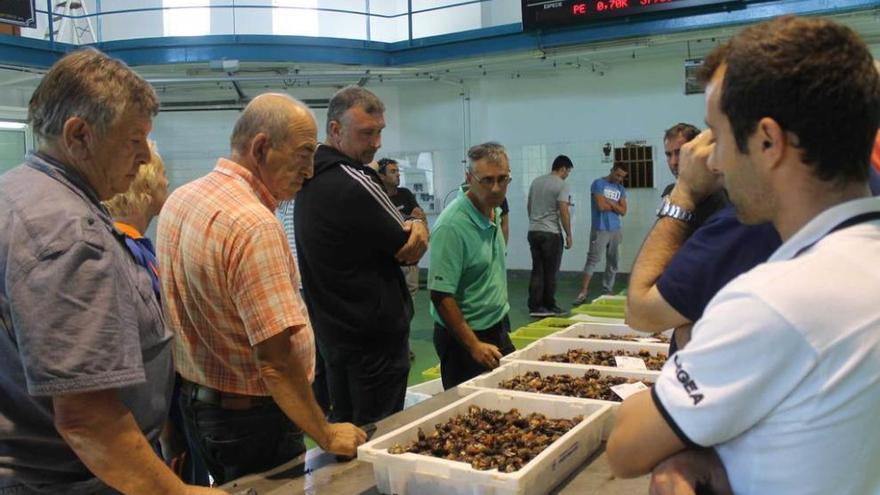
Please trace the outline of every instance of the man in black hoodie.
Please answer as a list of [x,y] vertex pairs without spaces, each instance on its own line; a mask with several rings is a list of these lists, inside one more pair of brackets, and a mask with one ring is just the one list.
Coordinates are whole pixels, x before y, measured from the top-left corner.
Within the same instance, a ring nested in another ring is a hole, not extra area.
[[399,265],[416,263],[427,249],[428,231],[424,220],[402,217],[387,196],[377,173],[366,165],[372,161],[381,144],[381,133],[384,126],[384,105],[376,95],[361,87],[349,86],[336,93],[329,103],[327,118],[327,140],[316,151],[314,174],[296,198],[295,231],[305,297],[317,339],[319,357],[323,362],[331,405],[331,418],[361,425],[379,420],[402,409],[410,364],[408,338],[413,305]]

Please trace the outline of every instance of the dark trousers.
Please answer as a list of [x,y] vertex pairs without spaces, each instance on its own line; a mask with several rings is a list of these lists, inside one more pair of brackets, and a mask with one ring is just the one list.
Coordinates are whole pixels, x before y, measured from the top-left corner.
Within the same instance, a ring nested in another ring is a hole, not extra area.
[[235,410],[223,409],[218,406],[199,401],[184,392],[179,400],[184,419],[184,428],[190,444],[196,446],[205,462],[211,475],[219,485],[249,474],[265,471],[287,462],[306,451],[302,430],[289,419],[273,401],[245,410]]
[[[435,348],[440,359],[442,384],[445,390],[454,387],[488,370],[472,358],[469,351],[460,343],[451,330],[435,323],[433,340]],[[503,355],[511,354],[515,349],[508,334],[510,329],[509,317],[505,315],[499,322],[487,329],[474,331],[476,337],[482,342],[495,345]]]
[[210,486],[210,482],[207,468],[196,446],[186,434],[185,423],[180,402],[181,398],[181,383],[182,379],[179,374],[175,374],[175,381],[169,418],[176,435],[181,435],[185,444],[185,449],[186,455],[182,466],[177,467],[178,473],[180,477],[185,483],[203,486]]
[[532,267],[529,288],[528,306],[530,311],[535,311],[539,309],[551,309],[556,307],[555,295],[558,273],[560,266],[563,249],[563,240],[561,235],[537,231],[529,231],[527,237],[529,243],[532,260]]
[[350,422],[360,426],[378,421],[403,409],[410,366],[408,339],[403,339],[399,342],[355,350],[332,349],[329,353],[326,348],[320,347],[323,353],[324,368],[331,404],[330,420],[334,422]]
[[331,408],[330,398],[324,362],[317,340],[316,341],[316,355],[314,379],[312,385],[313,393],[317,402],[326,416],[329,416]]

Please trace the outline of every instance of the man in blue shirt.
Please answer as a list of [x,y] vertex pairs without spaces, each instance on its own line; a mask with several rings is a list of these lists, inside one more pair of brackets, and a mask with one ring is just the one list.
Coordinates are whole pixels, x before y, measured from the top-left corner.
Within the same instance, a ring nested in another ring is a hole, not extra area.
[[618,267],[619,246],[622,241],[621,218],[627,211],[626,193],[623,183],[628,174],[627,167],[621,163],[615,163],[608,176],[597,179],[591,184],[591,203],[592,221],[590,235],[590,244],[585,266],[581,290],[574,301],[575,305],[583,304],[587,298],[587,293],[592,274],[599,262],[600,254],[604,253],[606,263],[603,281],[603,293],[608,294],[612,292]]
[[151,159],[147,138],[160,102],[150,85],[123,63],[88,47],[66,55],[47,72],[29,100],[28,121],[39,140],[38,150],[27,154],[24,163],[0,177],[0,398],[0,493],[127,494],[178,493],[223,493],[209,488],[185,486],[152,450],[167,416],[173,380],[170,343],[173,335],[165,324],[149,275],[135,263],[106,209],[99,202],[126,191],[142,165]]

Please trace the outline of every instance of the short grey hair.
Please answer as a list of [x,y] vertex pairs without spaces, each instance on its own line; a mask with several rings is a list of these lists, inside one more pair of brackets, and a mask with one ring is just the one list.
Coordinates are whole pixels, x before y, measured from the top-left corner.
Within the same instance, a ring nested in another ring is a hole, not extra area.
[[342,123],[342,118],[346,111],[354,107],[359,106],[368,114],[373,115],[385,113],[385,107],[381,99],[373,93],[362,87],[354,85],[349,85],[337,91],[331,99],[328,106],[327,117],[326,131],[329,136],[330,132],[330,124],[334,121]]
[[484,159],[493,164],[509,163],[509,159],[505,149],[500,143],[494,142],[487,142],[470,147],[467,153],[468,157],[468,171],[473,173],[473,164],[477,161]]
[[131,108],[145,116],[154,117],[159,110],[159,100],[152,86],[121,61],[110,57],[94,48],[85,48],[70,53],[55,63],[43,78],[30,99],[28,109],[28,121],[40,141],[54,141],[61,136],[65,122],[72,117],[79,117],[95,128],[98,135],[103,135]]
[[245,108],[235,124],[230,139],[231,149],[236,152],[245,153],[250,142],[258,133],[266,134],[272,146],[277,147],[289,138],[291,121],[290,112],[279,109],[277,104],[270,100],[280,98],[288,101],[312,114],[311,110],[302,102],[285,93],[266,93],[255,98]]

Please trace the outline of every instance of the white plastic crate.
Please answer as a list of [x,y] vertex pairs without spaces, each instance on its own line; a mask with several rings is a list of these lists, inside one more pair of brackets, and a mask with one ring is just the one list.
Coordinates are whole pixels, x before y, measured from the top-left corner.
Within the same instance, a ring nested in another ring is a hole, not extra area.
[[568,318],[574,320],[586,322],[620,324],[624,324],[624,318],[616,318],[593,316],[588,314],[576,313],[572,313]]
[[[557,375],[563,375],[582,376],[588,369],[596,369],[604,376],[617,376],[640,381],[654,383],[657,379],[657,373],[652,371],[642,371],[622,369],[611,369],[607,367],[577,365],[566,363],[517,361],[506,363],[492,371],[478,376],[458,385],[457,389],[460,395],[465,396],[471,392],[488,389],[499,390],[507,390],[499,388],[499,383],[530,371],[538,371],[542,376]],[[600,402],[606,402],[611,405],[619,405],[619,402],[598,400]],[[542,396],[563,397],[551,394],[538,394]],[[574,398],[580,400],[597,401],[597,399],[582,399]]]
[[[589,369],[596,369],[604,376],[617,376],[641,381],[647,385],[655,383],[658,375],[656,372],[618,369],[613,369],[606,367],[577,365],[566,363],[513,361],[503,364],[491,372],[482,374],[457,386],[460,395],[464,396],[473,392],[487,389],[514,392],[499,387],[499,383],[530,371],[538,371],[542,376],[557,375],[583,376]],[[611,413],[607,415],[603,429],[603,439],[607,439],[613,426],[615,413],[622,402],[570,397],[574,399],[590,403],[602,403],[611,406]],[[559,395],[530,392],[516,392],[519,393],[532,394],[544,397],[565,397]]]
[[408,392],[425,394],[431,396],[436,395],[444,391],[441,379],[434,379],[411,386],[407,388]]
[[443,391],[442,383],[440,379],[434,379],[407,388],[404,403],[404,409],[406,409],[433,397]]
[[[634,335],[646,338],[650,338],[651,334],[635,330],[624,324],[592,323],[576,323],[553,335],[554,338],[577,338],[581,335],[587,336],[593,334],[600,335],[617,336]],[[673,330],[667,330],[661,334],[671,339]]]
[[[572,349],[582,349],[588,351],[613,351],[622,350],[637,353],[641,350],[647,350],[653,355],[663,354],[667,356],[668,344],[658,343],[649,343],[571,338],[558,338],[554,336],[541,339],[522,349],[502,357],[501,362],[505,363],[514,361],[547,362],[540,361],[541,355],[564,353]],[[621,369],[614,367],[587,365],[576,365],[582,367],[590,366],[599,369]],[[648,370],[647,373],[659,374],[659,371]]]
[[[537,495],[547,493],[585,461],[601,444],[610,406],[599,401],[587,402],[575,399],[514,392],[484,390],[463,398],[431,414],[358,447],[358,459],[372,464],[378,490],[383,494],[454,495]],[[442,423],[458,414],[465,414],[471,405],[505,411],[516,407],[523,414],[540,413],[549,418],[570,418],[580,415],[585,419],[552,444],[518,471],[511,473],[502,473],[496,470],[480,471],[467,464],[418,454],[391,454],[386,450],[396,444],[404,444],[416,439],[418,428],[430,435],[435,424]]]

